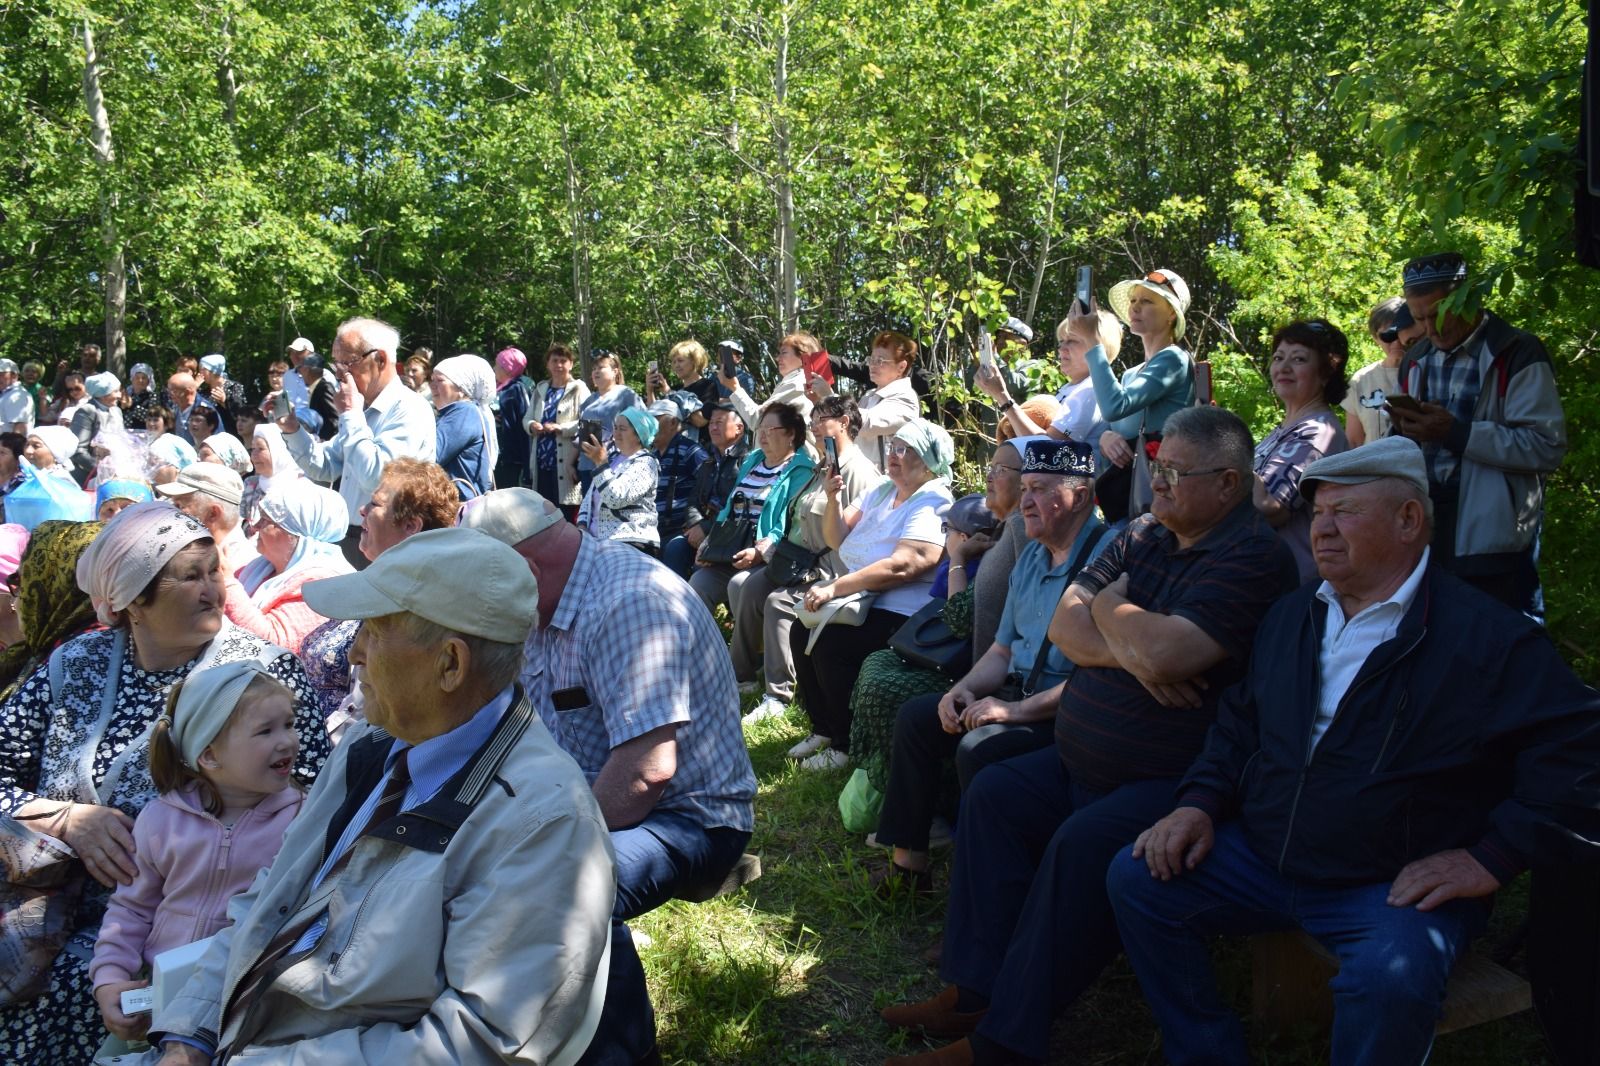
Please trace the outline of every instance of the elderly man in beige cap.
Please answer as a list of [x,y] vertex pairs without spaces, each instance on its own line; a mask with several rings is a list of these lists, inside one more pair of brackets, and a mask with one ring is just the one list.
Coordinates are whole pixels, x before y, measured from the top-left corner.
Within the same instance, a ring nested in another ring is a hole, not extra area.
[[603,996],[614,869],[604,820],[578,768],[556,745],[518,682],[524,639],[537,620],[538,585],[517,553],[474,530],[448,529],[419,533],[384,553],[365,571],[307,584],[306,600],[328,617],[364,620],[349,656],[362,667],[368,723],[345,740],[321,773],[272,868],[229,908],[236,922],[217,936],[174,1002],[157,1011],[152,1028],[167,1065],[245,1057],[260,1063],[574,1063],[591,1042]]
[[196,462],[184,467],[171,482],[154,486],[155,493],[170,500],[178,509],[206,526],[223,552],[234,574],[259,557],[259,552],[252,540],[243,533],[240,508],[243,492],[243,480],[237,472],[221,463]]
[[1309,464],[1300,483],[1313,508],[1312,547],[1323,582],[1307,584],[1275,604],[1258,631],[1248,676],[1224,696],[1206,746],[1178,790],[1178,807],[1112,860],[1107,879],[1123,943],[1163,1032],[1163,1055],[1173,1064],[1249,1061],[1242,1027],[1219,996],[1208,952],[1208,936],[1302,928],[1338,957],[1331,1063],[1419,1063],[1427,1058],[1451,969],[1470,938],[1483,928],[1493,893],[1531,865],[1594,862],[1599,836],[1600,696],[1576,679],[1537,624],[1449,574],[1431,556],[1432,511],[1424,452],[1408,438],[1391,437]]

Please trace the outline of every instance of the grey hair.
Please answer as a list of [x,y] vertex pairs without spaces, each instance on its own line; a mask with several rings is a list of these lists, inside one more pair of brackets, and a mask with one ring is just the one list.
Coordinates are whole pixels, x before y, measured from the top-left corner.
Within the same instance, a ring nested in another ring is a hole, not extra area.
[[1163,438],[1178,437],[1195,446],[1211,457],[1210,461],[1224,468],[1237,471],[1246,486],[1250,484],[1253,473],[1254,443],[1249,429],[1238,416],[1223,408],[1211,406],[1192,406],[1178,411],[1168,417],[1163,427]]
[[365,317],[355,317],[346,320],[340,324],[335,332],[336,339],[351,331],[361,339],[361,347],[365,349],[378,349],[386,354],[391,365],[396,363],[400,339],[398,331],[392,326],[378,319]]
[[493,690],[498,690],[518,679],[523,663],[525,646],[521,643],[509,644],[453,630],[411,613],[405,613],[397,616],[410,637],[419,644],[438,645],[452,639],[461,639],[469,651],[471,671],[474,678]]

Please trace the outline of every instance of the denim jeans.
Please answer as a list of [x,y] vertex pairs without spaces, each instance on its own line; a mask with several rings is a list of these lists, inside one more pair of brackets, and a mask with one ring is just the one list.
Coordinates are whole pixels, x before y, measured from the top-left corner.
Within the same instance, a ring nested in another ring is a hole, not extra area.
[[1326,888],[1284,878],[1254,853],[1237,821],[1219,826],[1213,849],[1196,868],[1164,883],[1151,876],[1143,859],[1133,860],[1130,847],[1116,856],[1107,874],[1107,885],[1126,951],[1162,1031],[1164,1056],[1174,1066],[1248,1063],[1242,1023],[1219,997],[1206,937],[1301,928],[1339,956],[1340,970],[1330,983],[1335,1005],[1330,1062],[1336,1066],[1414,1066],[1427,1060],[1449,975],[1459,953],[1484,925],[1490,909],[1488,900],[1452,900],[1429,912],[1387,904],[1388,883]]
[[648,912],[669,899],[718,885],[740,858],[751,834],[726,827],[704,828],[686,813],[656,810],[636,826],[610,832],[616,858],[618,888],[613,914],[624,921]]
[[1170,809],[1176,782],[1170,779],[1136,780],[1104,794],[1073,783],[1054,745],[990,765],[979,772],[963,797],[957,831],[941,964],[944,980],[990,999],[990,1010],[977,1029],[978,1036],[1027,1059],[1046,1060],[1052,1017],[1086,989],[1118,952],[1118,940],[1105,889],[1105,871],[1114,854]]
[[690,578],[695,568],[694,564],[695,550],[682,535],[671,537],[662,547],[661,561],[670,569],[686,580]]

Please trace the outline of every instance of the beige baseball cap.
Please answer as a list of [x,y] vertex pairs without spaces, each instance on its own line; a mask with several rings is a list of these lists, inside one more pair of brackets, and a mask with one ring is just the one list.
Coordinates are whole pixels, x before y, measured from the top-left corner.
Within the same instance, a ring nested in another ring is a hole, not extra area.
[[508,546],[513,546],[563,521],[564,517],[559,509],[532,490],[520,487],[491,491],[464,503],[458,515],[457,526],[477,530]]
[[241,502],[243,490],[242,478],[237,472],[224,465],[206,462],[196,462],[184,467],[173,482],[154,486],[156,492],[167,497],[183,496],[196,492],[202,492],[224,502],[237,505]]
[[418,533],[385,550],[366,570],[307,583],[303,587],[304,601],[317,613],[333,619],[365,619],[407,612],[450,630],[502,643],[521,644],[538,621],[538,587],[526,562],[515,551],[475,529],[447,528]]

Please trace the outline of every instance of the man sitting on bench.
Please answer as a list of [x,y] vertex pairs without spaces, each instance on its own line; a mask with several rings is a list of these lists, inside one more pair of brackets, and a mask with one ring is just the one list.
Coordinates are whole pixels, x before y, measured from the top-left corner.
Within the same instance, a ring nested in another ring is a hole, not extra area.
[[1600,764],[1600,695],[1577,680],[1536,624],[1429,563],[1429,483],[1421,450],[1408,439],[1392,437],[1308,465],[1300,486],[1313,507],[1312,546],[1322,580],[1281,599],[1260,625],[1247,678],[1224,695],[1205,748],[1178,791],[1178,806],[1113,860],[1107,882],[1125,948],[1163,1033],[1165,1058],[1175,1065],[1249,1062],[1241,1024],[1219,997],[1205,937],[1300,928],[1338,955],[1331,1063],[1420,1063],[1427,1058],[1453,962],[1487,919],[1491,895],[1534,861],[1560,863],[1596,858],[1600,813],[1594,767]]

